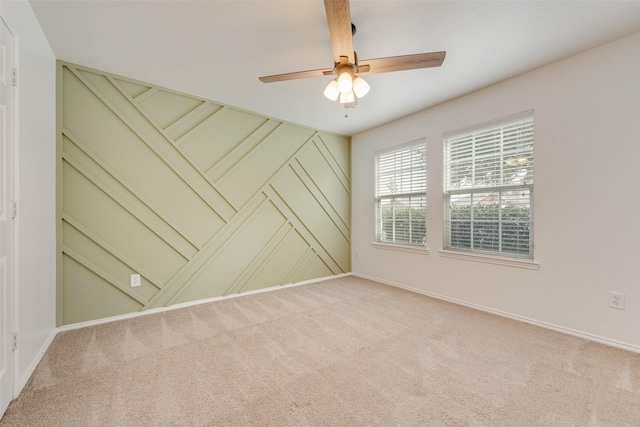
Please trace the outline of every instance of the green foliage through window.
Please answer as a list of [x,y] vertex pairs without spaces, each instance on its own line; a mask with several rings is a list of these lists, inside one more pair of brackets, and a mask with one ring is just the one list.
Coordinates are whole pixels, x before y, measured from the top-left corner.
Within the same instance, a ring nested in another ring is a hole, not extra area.
[[531,252],[529,246],[531,229],[530,218],[530,209],[526,207],[508,206],[502,207],[497,204],[481,206],[454,206],[450,208],[450,244],[451,248],[493,252],[507,254],[527,255]]
[[[381,223],[380,227],[381,233],[379,237],[379,241],[387,242],[404,243],[415,245],[421,245],[425,244],[426,229],[424,196],[405,203],[407,198],[392,199],[381,204],[379,216]],[[413,204],[418,207],[409,207]]]
[[425,219],[426,199],[426,144],[422,139],[420,142],[405,144],[399,147],[376,155],[375,160],[376,184],[376,241],[412,245],[426,245],[426,223]]

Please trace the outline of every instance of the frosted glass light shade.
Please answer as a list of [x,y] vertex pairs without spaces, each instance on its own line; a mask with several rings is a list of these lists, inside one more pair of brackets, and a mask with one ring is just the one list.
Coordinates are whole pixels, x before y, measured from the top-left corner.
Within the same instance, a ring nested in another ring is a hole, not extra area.
[[355,96],[353,91],[348,91],[350,92],[342,93],[340,95],[340,103],[342,104],[351,103],[355,102]]
[[342,71],[344,72],[340,73],[337,79],[338,90],[342,94],[352,91],[353,86],[353,82],[351,74],[347,71]]
[[355,94],[358,98],[362,98],[363,97],[369,92],[370,88],[369,84],[362,78],[360,77],[356,77],[353,82],[353,90]]
[[335,78],[334,80],[333,80],[329,83],[324,92],[325,96],[332,101],[337,101],[339,94],[340,96],[340,92],[338,88],[338,83]]

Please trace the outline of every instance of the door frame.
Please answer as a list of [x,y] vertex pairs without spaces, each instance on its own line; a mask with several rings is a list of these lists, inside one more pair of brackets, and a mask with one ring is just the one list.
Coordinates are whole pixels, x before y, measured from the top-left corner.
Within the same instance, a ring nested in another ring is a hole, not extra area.
[[[11,398],[10,402],[16,398],[19,390],[18,359],[18,348],[13,345],[13,341],[18,332],[18,290],[16,285],[18,274],[17,248],[18,244],[18,218],[16,213],[11,219],[12,237],[10,247],[11,274],[6,283],[10,309],[6,320],[11,335],[10,344],[7,350],[7,364],[11,366]],[[7,161],[11,162],[11,174],[9,178],[10,184],[7,189],[11,192],[11,199],[17,208],[18,192],[18,85],[18,81],[9,83],[12,88],[12,99],[7,106],[12,112],[12,135],[8,142],[11,148],[11,158]],[[18,69],[18,36],[14,33],[2,15],[0,9],[0,25],[4,26],[11,36],[12,50],[11,56],[7,58],[12,69]]]

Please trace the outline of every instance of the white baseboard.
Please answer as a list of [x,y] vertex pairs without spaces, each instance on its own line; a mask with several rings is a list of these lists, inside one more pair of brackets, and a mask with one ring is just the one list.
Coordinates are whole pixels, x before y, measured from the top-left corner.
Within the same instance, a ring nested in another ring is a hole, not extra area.
[[350,273],[354,276],[371,280],[437,299],[464,306],[529,324],[573,336],[634,352],[640,353],[640,346],[618,341],[584,332],[521,316],[453,298],[407,286],[386,280],[357,273]]
[[35,371],[38,365],[41,361],[44,355],[53,341],[58,331],[57,329],[53,329],[42,345],[39,351],[36,356],[31,362],[23,374],[15,385],[14,389],[14,393],[15,399],[19,395]]
[[59,327],[56,331],[61,332],[83,328],[143,316],[159,313],[182,308],[223,300],[233,298],[260,293],[273,291],[281,289],[306,285],[337,278],[351,275],[350,272],[341,274],[298,282],[259,289],[245,292],[216,297],[177,304],[166,307],[162,307],[148,310],[89,321],[72,324]]

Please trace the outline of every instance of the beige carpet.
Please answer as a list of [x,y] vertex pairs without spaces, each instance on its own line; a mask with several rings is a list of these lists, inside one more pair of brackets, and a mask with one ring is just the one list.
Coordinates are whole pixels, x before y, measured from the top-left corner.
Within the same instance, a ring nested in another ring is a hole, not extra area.
[[345,277],[314,284],[230,299],[59,334],[19,398],[11,404],[0,425],[5,426],[199,426],[203,425],[308,426],[640,426],[640,355],[571,337],[354,277]]

